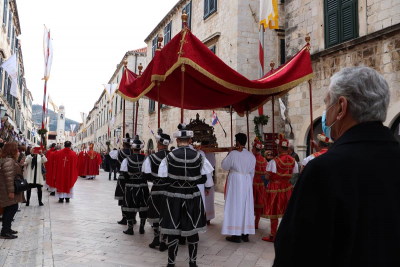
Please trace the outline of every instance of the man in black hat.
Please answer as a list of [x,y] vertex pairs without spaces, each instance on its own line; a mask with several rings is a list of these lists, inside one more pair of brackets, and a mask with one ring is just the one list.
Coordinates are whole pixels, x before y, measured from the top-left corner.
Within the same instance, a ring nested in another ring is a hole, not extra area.
[[[124,225],[128,225],[127,224],[126,216],[122,208],[124,201],[125,180],[124,178],[123,171],[120,170],[116,188],[115,193],[115,199],[118,200],[118,205],[121,206],[122,215],[122,219],[117,223]],[[123,138],[123,149],[110,151],[109,154],[112,159],[118,160],[119,164],[120,165],[124,159],[131,155],[132,151],[130,147],[131,146],[130,142],[131,142],[130,138],[129,133],[126,133],[126,138]]]
[[232,235],[226,238],[227,241],[238,243],[242,241],[249,242],[249,234],[255,234],[255,221],[254,212],[253,189],[253,179],[255,172],[256,159],[254,155],[245,148],[247,141],[247,135],[242,133],[235,134],[236,142],[236,147],[231,150],[222,162],[222,168],[229,172],[226,189],[226,198],[224,212],[224,217],[222,231],[222,235]]
[[124,233],[130,235],[134,235],[133,227],[136,214],[139,213],[140,219],[140,226],[139,233],[144,235],[144,228],[147,216],[149,192],[147,181],[144,178],[142,171],[142,165],[145,160],[145,156],[139,153],[144,146],[144,143],[139,140],[139,136],[136,135],[132,144],[133,154],[124,159],[121,165],[121,170],[124,174],[125,179],[124,202],[122,209],[126,216],[128,228]]
[[165,177],[170,184],[166,191],[160,214],[161,218],[160,226],[162,234],[168,234],[168,267],[175,266],[175,260],[178,249],[179,237],[187,237],[189,249],[189,266],[196,267],[197,249],[199,238],[198,233],[206,232],[206,215],[202,198],[197,184],[204,184],[207,179],[206,175],[212,172],[213,168],[207,159],[197,152],[189,147],[189,142],[193,135],[193,131],[187,130],[185,124],[179,124],[178,131],[174,133],[174,138],[177,138],[178,148],[168,154],[161,162],[158,172],[158,177]]
[[165,251],[167,248],[166,242],[167,240],[167,235],[165,234],[160,237],[159,231],[160,215],[161,206],[164,199],[164,194],[166,191],[168,184],[165,179],[159,177],[158,174],[159,166],[162,160],[169,154],[168,147],[172,142],[171,138],[168,134],[164,134],[161,128],[158,131],[156,136],[158,152],[149,156],[145,161],[143,165],[143,172],[147,180],[153,182],[152,188],[148,202],[149,208],[147,214],[147,219],[152,226],[154,234],[153,242],[148,246],[151,248],[155,248],[159,246],[159,251]]

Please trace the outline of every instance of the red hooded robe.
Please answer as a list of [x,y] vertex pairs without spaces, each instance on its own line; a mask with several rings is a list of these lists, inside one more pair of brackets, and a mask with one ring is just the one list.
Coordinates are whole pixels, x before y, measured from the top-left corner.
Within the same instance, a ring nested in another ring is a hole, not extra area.
[[78,164],[78,176],[86,176],[86,174],[84,172],[85,167],[87,160],[87,152],[84,150],[79,153]]
[[102,162],[102,160],[100,154],[91,149],[90,151],[86,153],[86,161],[83,170],[84,175],[87,176],[99,175],[99,167]]

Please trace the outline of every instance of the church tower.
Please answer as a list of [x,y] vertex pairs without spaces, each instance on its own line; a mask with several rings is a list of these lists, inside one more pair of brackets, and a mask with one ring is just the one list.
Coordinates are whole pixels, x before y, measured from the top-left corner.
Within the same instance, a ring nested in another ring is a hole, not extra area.
[[57,135],[56,142],[59,143],[63,143],[65,140],[64,132],[65,130],[65,109],[63,105],[62,104],[59,108],[58,116],[57,121]]

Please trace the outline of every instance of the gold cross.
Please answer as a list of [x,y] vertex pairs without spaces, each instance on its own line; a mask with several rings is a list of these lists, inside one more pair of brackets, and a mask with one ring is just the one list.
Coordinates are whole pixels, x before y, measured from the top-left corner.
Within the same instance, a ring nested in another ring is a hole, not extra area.
[[64,161],[63,159],[64,163],[64,168],[65,166],[65,164],[67,160],[68,162],[67,157],[65,157]]

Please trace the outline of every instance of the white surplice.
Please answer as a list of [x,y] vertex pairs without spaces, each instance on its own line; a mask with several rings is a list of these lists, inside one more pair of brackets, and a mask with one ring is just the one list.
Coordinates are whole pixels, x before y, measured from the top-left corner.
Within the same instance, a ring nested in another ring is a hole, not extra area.
[[[215,217],[215,208],[214,204],[215,194],[215,189],[213,184],[210,189],[209,195],[205,197],[205,204],[206,216],[208,221],[214,219]],[[216,158],[215,153],[205,153],[206,157],[213,167],[215,169],[216,162]]]
[[[206,174],[207,178],[207,180],[205,184],[199,184],[197,185],[201,193],[203,201],[204,207],[206,210],[205,187],[210,188],[214,185],[212,177],[212,170],[211,172]],[[205,153],[201,150],[197,151],[202,155],[205,160],[207,160]]]
[[256,157],[246,149],[244,149],[240,152],[236,150],[229,153],[226,158],[222,162],[222,167],[224,170],[231,171],[229,173],[226,190],[226,197],[222,230],[222,235],[235,235],[239,236],[242,234],[255,234],[255,219],[254,212],[253,187],[253,179],[255,172]]

